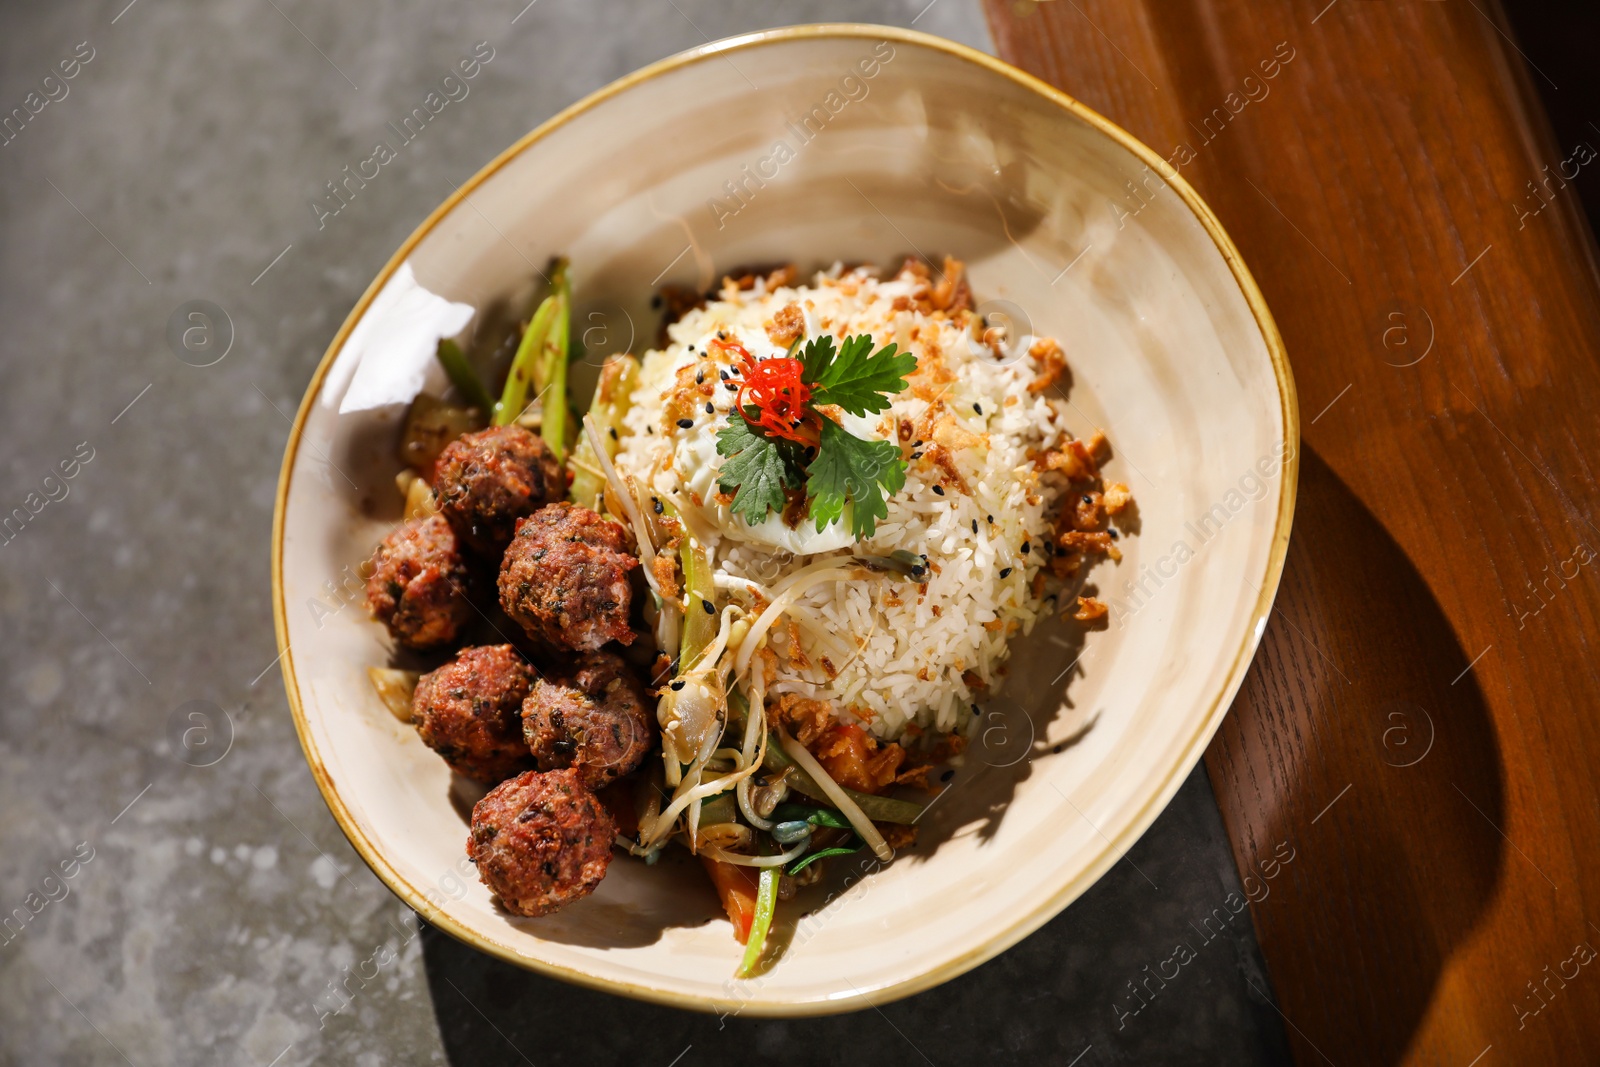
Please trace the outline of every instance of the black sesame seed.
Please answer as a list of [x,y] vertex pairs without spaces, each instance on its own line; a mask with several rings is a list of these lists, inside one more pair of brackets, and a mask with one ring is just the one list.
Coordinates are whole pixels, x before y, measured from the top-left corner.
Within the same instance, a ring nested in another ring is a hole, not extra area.
[[729,372],[725,369],[720,369],[719,374],[720,380],[727,381],[729,377]]
[[669,688],[675,691],[681,691],[685,684],[685,680],[679,679],[670,683]]
[[715,409],[714,404],[710,401],[705,402],[705,410],[707,414],[715,414]]
[[694,424],[692,418],[682,418],[677,421],[677,426],[684,429],[692,428]]
[[1082,503],[1088,505],[1092,505],[1093,501],[1091,496],[1086,494],[1081,497]]
[[1005,567],[999,573],[999,577],[1003,579],[1007,578],[1013,572],[1013,568],[1009,567]]
[[616,429],[613,427],[609,429],[609,434],[612,440],[619,440],[618,435]]
[[1052,749],[1053,753],[1058,754],[1062,752],[1066,747],[1065,742],[1057,745]]
[[982,415],[983,413],[980,403],[974,403],[973,406],[974,410],[978,415]]
[[1119,534],[1117,530],[1113,528],[1108,528],[1107,532],[1111,539],[1115,541],[1119,539]]
[[692,343],[688,345],[687,349],[690,353],[696,351],[696,346]]
[[1031,552],[1031,541],[1025,541],[1021,547],[1021,552],[1024,556]]
[[647,435],[653,435],[654,431],[653,426],[647,425],[646,429]]
[[976,519],[971,520],[971,527],[973,534],[977,535],[978,531],[978,524]]
[[714,615],[716,612],[715,606],[710,601],[702,599],[702,604],[705,611],[708,614]]
[[664,505],[658,498],[652,497],[652,505],[655,513],[659,515],[664,513]]
[[988,514],[986,517],[988,524],[994,524],[994,519],[992,514]]
[[941,776],[941,781],[948,782],[954,777],[956,772],[952,769],[950,770],[946,770]]
[[702,368],[697,371],[695,378],[696,385],[700,385],[704,383],[704,374],[705,376],[704,368]]
[[920,448],[924,442],[919,439],[913,442],[913,448]]
[[724,383],[727,390],[736,392],[741,386],[736,382],[728,381]]
[[910,460],[914,461],[920,459],[923,453],[914,451],[910,456]]
[[934,493],[937,495],[944,496],[944,490],[942,486],[935,484],[932,488]]

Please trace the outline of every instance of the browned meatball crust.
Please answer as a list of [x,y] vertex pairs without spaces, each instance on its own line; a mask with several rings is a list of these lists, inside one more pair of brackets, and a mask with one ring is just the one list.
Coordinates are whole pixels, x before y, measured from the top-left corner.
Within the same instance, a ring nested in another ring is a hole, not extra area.
[[625,661],[613,652],[602,651],[581,655],[571,676],[538,679],[522,706],[525,739],[541,769],[574,768],[588,787],[597,789],[637,768],[656,741],[656,723],[646,704],[643,688]]
[[522,736],[520,710],[536,675],[512,645],[465,647],[453,661],[419,678],[413,697],[413,719],[422,741],[437,752],[457,772],[490,786],[532,768],[535,762]]
[[573,651],[593,651],[613,639],[629,645],[635,636],[628,623],[631,600],[629,572],[639,566],[639,560],[628,550],[627,537],[621,526],[603,519],[589,508],[562,502],[544,507],[522,522],[503,559],[498,584],[502,609],[534,637]]
[[573,769],[547,772],[528,771],[495,787],[474,807],[466,854],[476,863],[482,882],[497,894],[507,911],[524,916],[544,916],[591,893],[606,873],[616,832],[614,820]]
[[436,461],[433,487],[439,510],[466,544],[484,555],[495,556],[513,539],[517,521],[565,495],[565,478],[561,463],[543,440],[521,426],[512,424],[466,434],[446,446]]
[[373,555],[366,591],[369,613],[385,624],[398,643],[420,650],[453,642],[474,611],[468,596],[470,576],[452,529],[444,519],[436,515],[423,519],[410,519],[384,538]]

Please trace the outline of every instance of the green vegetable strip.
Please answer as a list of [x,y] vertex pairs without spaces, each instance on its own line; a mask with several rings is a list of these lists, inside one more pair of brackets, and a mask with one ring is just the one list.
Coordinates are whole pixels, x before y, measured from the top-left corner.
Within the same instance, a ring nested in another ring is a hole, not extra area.
[[478,408],[486,413],[494,411],[494,402],[479,378],[470,365],[460,347],[453,340],[441,339],[436,354],[450,381],[470,405]]
[[551,330],[545,338],[545,352],[544,373],[536,382],[542,394],[542,410],[541,435],[559,460],[565,457],[568,408],[566,391],[569,345],[571,299],[570,281],[563,261],[556,269],[554,280],[557,308]]
[[493,425],[506,425],[514,421],[526,405],[527,390],[543,351],[545,339],[555,314],[557,300],[552,296],[546,298],[539,306],[522,338],[512,362],[500,400],[494,407]]
[[852,829],[852,825],[843,815],[833,808],[819,808],[793,803],[780,804],[773,812],[770,819],[774,822],[805,821],[813,825],[847,830]]
[[[910,825],[915,823],[922,813],[924,807],[914,802],[858,792],[841,786],[845,792],[872,821]],[[829,800],[822,788],[775,744],[769,744],[763,766],[770,771],[780,771],[787,767],[791,768],[787,781],[792,788],[805,795],[825,802]]]
[[[676,677],[684,677],[689,673],[717,633],[719,616],[705,610],[705,604],[716,605],[713,574],[705,549],[689,537],[680,520],[680,559],[689,602],[683,618]],[[678,513],[670,503],[662,500],[662,512],[656,513],[650,503],[645,504],[646,520],[652,525],[655,538],[664,540],[663,519],[678,519]],[[660,721],[667,722],[674,693],[669,687],[662,692],[658,713]],[[674,776],[682,770],[668,761],[668,783],[675,786]],[[663,610],[678,609],[676,602],[663,603]]]
[[766,867],[761,870],[759,881],[754,917],[737,977],[750,977],[765,948],[765,942],[776,910],[780,871],[775,867]]
[[[637,381],[639,362],[631,356],[613,357],[602,369],[590,410],[596,421],[607,456],[614,459],[618,449],[623,420],[630,407],[631,394]],[[587,434],[580,433],[574,451],[574,477],[568,496],[572,502],[592,508],[606,487],[605,477],[597,471],[599,465]]]
[[679,675],[687,673],[716,635],[719,621],[715,608],[715,594],[714,577],[705,548],[691,537],[685,528],[681,535],[680,556],[688,598],[681,638],[679,668]]
[[743,690],[735,686],[727,693],[727,699],[730,716],[730,725],[735,725],[742,728],[749,713],[749,706],[748,699]]
[[798,874],[815,861],[834,856],[854,854],[864,848],[864,843],[858,838],[851,838],[854,843],[854,847],[834,847],[820,850],[809,853],[792,863],[787,869],[787,873],[792,876]]
[[712,825],[735,822],[737,818],[737,803],[732,790],[712,796],[700,801],[700,809],[699,822],[702,827]]

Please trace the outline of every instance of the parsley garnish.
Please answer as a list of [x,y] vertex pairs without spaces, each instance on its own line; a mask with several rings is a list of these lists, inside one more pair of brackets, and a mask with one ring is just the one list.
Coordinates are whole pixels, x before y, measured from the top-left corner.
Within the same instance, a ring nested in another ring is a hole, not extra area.
[[[887,497],[904,487],[906,466],[897,443],[859,439],[816,409],[832,404],[858,417],[887,410],[894,395],[904,390],[917,365],[915,356],[888,345],[874,352],[871,335],[849,336],[836,345],[831,335],[811,339],[797,356],[758,361],[742,350],[746,385],[741,390],[740,415],[717,434],[717,452],[725,458],[718,475],[718,488],[734,494],[730,509],[752,526],[765,521],[771,512],[784,510],[787,490],[804,488],[817,531],[841,519],[846,501],[852,502],[851,532],[858,540],[872,537],[878,521],[887,516]],[[770,398],[771,410],[759,406],[762,398]],[[742,404],[747,390],[757,402]],[[750,388],[759,373],[763,386]]]

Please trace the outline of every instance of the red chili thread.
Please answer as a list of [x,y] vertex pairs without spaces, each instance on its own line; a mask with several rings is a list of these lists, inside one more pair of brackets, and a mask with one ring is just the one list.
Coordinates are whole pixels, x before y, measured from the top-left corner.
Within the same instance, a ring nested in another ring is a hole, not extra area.
[[[736,407],[747,422],[774,436],[810,446],[818,444],[820,427],[817,414],[807,411],[812,389],[802,381],[804,366],[800,359],[789,357],[774,357],[758,361],[739,341],[713,341],[724,351],[737,355],[743,367],[743,377],[736,399]],[[750,416],[751,408],[757,413],[755,419]]]

